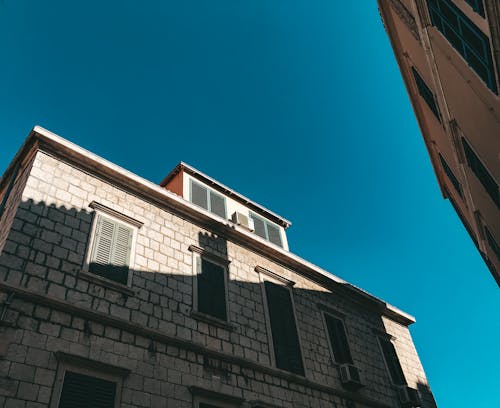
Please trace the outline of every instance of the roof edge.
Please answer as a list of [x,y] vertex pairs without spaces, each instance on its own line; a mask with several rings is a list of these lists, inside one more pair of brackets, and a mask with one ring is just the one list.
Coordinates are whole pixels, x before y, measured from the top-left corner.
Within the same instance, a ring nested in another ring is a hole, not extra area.
[[294,254],[272,244],[228,220],[219,217],[187,201],[159,185],[143,178],[39,126],[35,126],[30,133],[8,168],[12,166],[14,162],[23,158],[33,150],[43,151],[83,167],[87,171],[92,172],[110,182],[116,183],[122,188],[178,213],[183,216],[203,224],[247,246],[276,262],[285,266],[327,288],[340,288],[356,296],[358,301],[369,304],[371,308],[399,323],[408,326],[416,322],[413,316],[357,287],[312,263]]

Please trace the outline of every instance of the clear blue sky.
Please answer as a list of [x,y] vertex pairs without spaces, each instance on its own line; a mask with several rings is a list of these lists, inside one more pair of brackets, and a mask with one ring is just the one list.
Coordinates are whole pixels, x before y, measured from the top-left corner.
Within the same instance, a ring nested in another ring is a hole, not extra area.
[[53,1],[3,0],[0,4],[0,168],[2,173],[30,130],[36,123],[150,180],[159,182],[181,159],[294,222],[288,233],[291,251],[417,316],[417,322],[412,328],[414,339],[439,407],[500,408],[498,392],[500,357],[499,290],[450,204],[442,198],[374,0],[362,1],[303,0],[133,1]]

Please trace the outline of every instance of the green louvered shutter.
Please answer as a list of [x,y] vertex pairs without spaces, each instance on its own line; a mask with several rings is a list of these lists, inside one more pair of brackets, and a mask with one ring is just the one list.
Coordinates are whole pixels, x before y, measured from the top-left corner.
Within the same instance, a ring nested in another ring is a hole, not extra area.
[[300,375],[304,375],[304,371],[298,334],[289,290],[285,287],[266,281],[265,284],[266,297],[268,305],[276,364],[278,368]]
[[124,284],[128,284],[128,276],[132,238],[133,232],[131,228],[101,215],[98,215],[89,269],[90,272],[118,282]]
[[[224,267],[201,258],[201,269],[198,270],[197,282],[198,302],[198,311],[223,320],[227,319],[225,292],[225,272]],[[200,266],[199,262],[196,266]]]
[[69,371],[68,370],[65,374],[59,405],[59,408],[114,408],[116,395],[116,383],[109,381]]
[[326,323],[331,345],[335,360],[338,363],[348,363],[352,364],[353,362],[344,326],[341,320],[327,314],[325,316]]

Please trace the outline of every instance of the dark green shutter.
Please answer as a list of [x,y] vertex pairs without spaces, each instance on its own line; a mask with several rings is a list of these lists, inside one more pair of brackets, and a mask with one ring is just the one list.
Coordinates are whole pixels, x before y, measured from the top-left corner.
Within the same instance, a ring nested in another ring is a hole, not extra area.
[[208,210],[208,192],[206,188],[200,184],[197,183],[193,181],[191,181],[191,202],[207,210]]
[[336,362],[341,364],[348,363],[352,364],[353,362],[344,326],[341,320],[327,314],[326,313],[325,318],[328,332],[332,349],[334,356]]
[[212,404],[208,404],[206,403],[200,402],[199,404],[199,408],[222,408],[220,407]]
[[212,191],[210,191],[210,211],[215,214],[223,218],[226,218],[225,199],[224,197]]
[[394,346],[391,341],[386,339],[380,338],[380,342],[382,350],[392,382],[396,385],[407,385],[406,380],[401,366]]
[[288,288],[266,281],[265,288],[271,326],[273,341],[273,345],[276,362],[276,366],[281,369],[300,375],[304,375],[304,371],[299,340],[294,315],[292,302]]
[[225,286],[225,268],[204,259],[201,259],[201,271],[198,272],[197,281],[198,303],[198,311],[223,320],[227,320]]
[[133,229],[99,214],[96,223],[95,235],[92,250],[89,268],[89,272],[93,273],[124,284],[128,284],[128,278],[130,255],[133,233]]
[[63,387],[59,403],[59,408],[114,408],[116,395],[116,383],[109,381],[81,374],[69,371],[67,371],[64,378]]

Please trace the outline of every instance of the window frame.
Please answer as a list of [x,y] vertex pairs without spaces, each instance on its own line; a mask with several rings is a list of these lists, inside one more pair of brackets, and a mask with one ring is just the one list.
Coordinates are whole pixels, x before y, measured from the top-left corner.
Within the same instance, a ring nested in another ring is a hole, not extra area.
[[[488,89],[496,95],[499,95],[497,75],[500,75],[497,71],[498,67],[495,67],[495,63],[493,55],[493,47],[490,39],[453,1],[447,0],[426,0],[427,9],[431,26],[435,28],[445,39],[448,43],[460,56],[471,70]],[[471,42],[466,41],[463,34],[462,24],[465,24],[466,29],[472,31],[476,37],[480,37],[481,47],[486,47],[483,49],[486,60],[478,52],[477,48],[473,47]],[[447,19],[443,17],[444,13],[440,10],[439,2],[443,2],[445,6],[453,13],[458,23],[457,27],[452,26]],[[484,79],[469,61],[475,59],[480,63],[479,64],[485,71],[487,79]],[[444,33],[447,30],[451,30],[453,35],[458,39],[459,45],[454,44],[452,41],[453,37]],[[465,3],[477,12],[467,1]],[[436,14],[438,21],[432,16]],[[468,56],[472,52],[473,59]]]
[[[189,201],[193,204],[210,212],[210,213],[227,220],[228,218],[227,213],[228,215],[227,206],[227,197],[195,179],[189,176]],[[193,184],[196,184],[206,189],[207,191],[207,209],[193,202]],[[224,216],[222,217],[211,210],[211,194],[218,196],[223,199],[224,205]]]
[[66,372],[68,371],[108,381],[116,383],[114,408],[120,408],[123,388],[123,379],[129,374],[129,370],[119,367],[115,367],[104,363],[86,359],[81,357],[70,355],[65,353],[57,352],[56,357],[58,361],[58,365],[54,382],[52,389],[52,396],[49,408],[58,408],[62,394],[65,376]]
[[[89,206],[94,209],[94,211],[86,253],[81,275],[85,278],[91,278],[91,279],[108,286],[120,288],[131,288],[133,276],[133,269],[135,266],[135,250],[137,239],[138,230],[143,224],[143,223],[120,213],[110,208],[92,201]],[[122,283],[91,272],[90,271],[90,266],[96,235],[97,225],[99,217],[107,218],[116,223],[119,223],[126,226],[132,230],[132,238],[128,268],[127,284]]]
[[[407,386],[408,384],[405,373],[401,364],[401,360],[398,355],[397,350],[393,341],[393,337],[389,335],[386,337],[379,336],[377,336],[377,341],[382,358],[386,371],[386,372],[391,384],[397,387]],[[394,351],[396,357],[402,372],[404,384],[397,384],[392,377],[392,376],[381,342],[386,341],[392,344]]]
[[[259,280],[261,288],[266,326],[269,348],[269,354],[271,363],[274,368],[284,371],[288,373],[302,377],[307,377],[307,370],[303,350],[304,350],[300,333],[296,310],[296,307],[292,289],[295,283],[273,272],[261,267],[256,267],[256,270],[259,276]],[[294,319],[300,351],[302,365],[304,373],[303,375],[283,369],[277,366],[276,356],[274,349],[274,341],[267,297],[265,282],[267,281],[279,285],[285,288],[289,291],[291,302],[292,311]]]
[[[262,238],[274,245],[275,245],[281,248],[284,248],[284,243],[282,231],[280,226],[274,223],[259,215],[252,211],[249,211],[249,217],[252,219],[257,218],[263,222],[264,223],[265,233],[266,237],[262,237],[259,235],[254,231],[253,233],[261,238]],[[278,229],[280,244],[277,244],[273,242],[269,239],[268,224],[270,224]]]
[[[481,158],[476,152],[470,141],[463,134],[461,138],[461,143],[465,159],[466,164],[485,192],[490,198],[496,206],[498,208],[500,208],[500,185],[497,181],[493,176],[490,171]],[[472,167],[470,157],[468,151],[472,152],[472,159],[478,163],[482,167],[489,178],[495,183],[497,188],[497,192],[496,199],[490,193],[490,192],[481,178],[477,174],[475,169],[477,166]]]
[[437,152],[441,167],[448,180],[449,180],[452,185],[454,189],[462,200],[464,199],[463,192],[463,188],[462,184],[458,178],[456,177],[448,163],[444,157],[441,153],[442,152]]
[[[332,363],[339,366],[345,364],[355,365],[350,344],[349,339],[347,328],[345,322],[345,317],[341,317],[340,315],[327,310],[323,309],[324,310],[320,310],[322,317],[324,329],[326,333],[326,336],[328,340],[328,347],[330,351]],[[339,362],[336,360],[331,337],[328,329],[327,320],[327,316],[329,316],[340,321],[342,325],[346,339],[347,346],[351,360],[350,362]]]
[[[193,287],[192,310],[192,314],[196,318],[200,318],[209,322],[229,328],[230,322],[229,291],[229,267],[230,261],[206,251],[201,248],[192,245],[188,248],[192,253],[192,269]],[[199,310],[198,299],[198,261],[200,266],[200,273],[202,266],[202,260],[210,262],[223,268],[224,278],[225,309],[226,315],[226,319],[221,319],[221,318]]]
[[[427,107],[433,114],[438,121],[442,123],[441,111],[440,111],[438,102],[436,96],[435,92],[429,86],[415,66],[412,65],[411,68],[412,74],[416,88],[420,97],[425,103]],[[425,91],[429,92],[432,97],[432,106],[423,93]],[[424,88],[422,90],[422,84]]]

